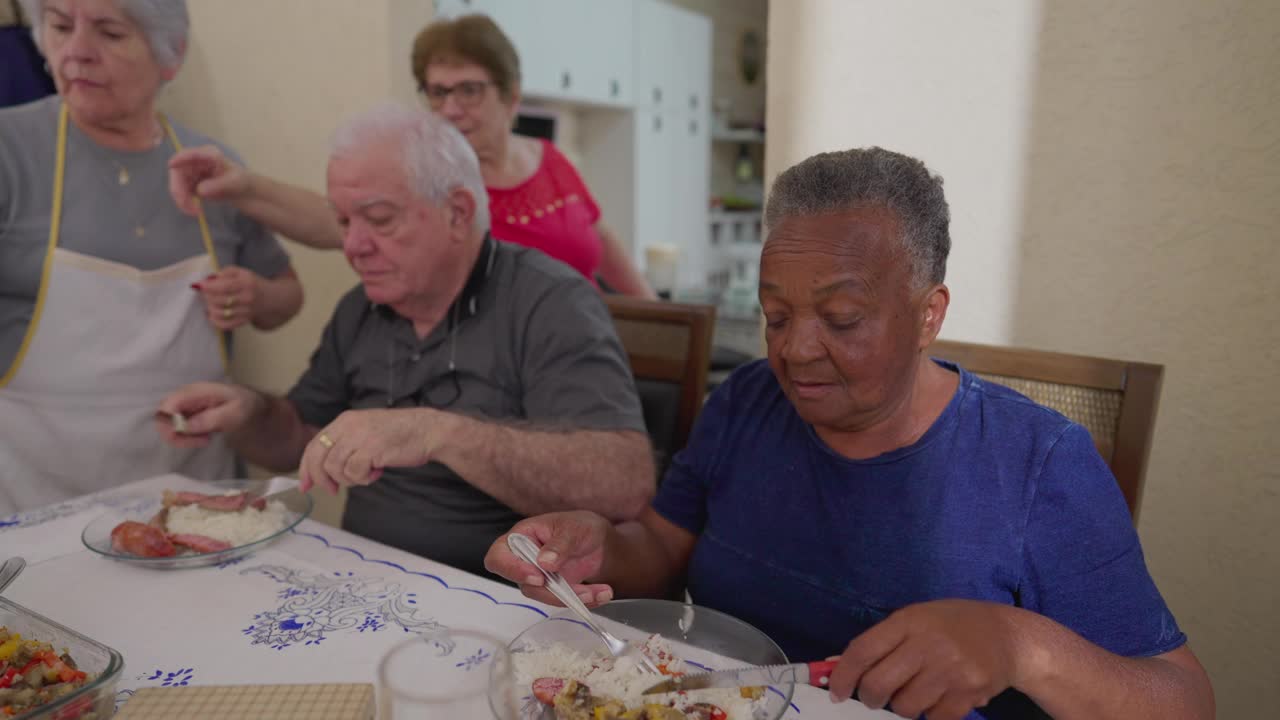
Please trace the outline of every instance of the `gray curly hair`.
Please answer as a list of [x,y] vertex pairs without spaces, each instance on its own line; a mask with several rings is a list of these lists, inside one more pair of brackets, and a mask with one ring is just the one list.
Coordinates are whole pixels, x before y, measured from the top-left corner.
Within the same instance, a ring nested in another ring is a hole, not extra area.
[[903,227],[901,239],[912,260],[912,276],[917,288],[943,282],[951,243],[949,233],[949,208],[944,195],[942,178],[933,173],[919,159],[876,147],[817,154],[784,171],[773,181],[765,211],[765,226],[771,229],[790,217],[820,215],[866,206],[886,207],[897,215]]
[[[162,67],[173,68],[180,64],[188,40],[190,23],[186,0],[115,0],[122,11],[138,25],[146,39],[155,59]],[[34,40],[42,49],[40,33],[46,0],[19,0],[24,14],[31,23]]]

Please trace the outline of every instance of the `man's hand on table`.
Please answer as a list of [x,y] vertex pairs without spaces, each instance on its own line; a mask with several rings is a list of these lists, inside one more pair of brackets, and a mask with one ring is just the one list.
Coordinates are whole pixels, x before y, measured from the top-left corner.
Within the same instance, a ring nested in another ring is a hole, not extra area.
[[403,409],[354,410],[344,412],[312,438],[305,448],[299,468],[299,475],[303,492],[317,485],[335,494],[341,486],[366,485],[375,482],[387,467],[416,467],[433,460],[434,450],[454,416],[428,408]]

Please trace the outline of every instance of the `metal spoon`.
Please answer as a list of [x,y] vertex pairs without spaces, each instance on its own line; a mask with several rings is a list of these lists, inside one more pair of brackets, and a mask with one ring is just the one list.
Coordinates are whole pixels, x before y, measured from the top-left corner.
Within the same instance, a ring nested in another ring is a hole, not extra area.
[[26,565],[26,561],[21,556],[14,556],[5,561],[0,567],[0,593],[22,572]]
[[648,657],[626,641],[616,637],[598,625],[589,610],[560,574],[542,568],[536,560],[541,548],[530,538],[518,533],[510,533],[507,539],[507,543],[512,552],[523,560],[537,567],[545,576],[548,590],[585,623],[602,639],[614,657],[619,657],[631,653],[638,656],[638,663],[642,670],[655,674],[661,673]]

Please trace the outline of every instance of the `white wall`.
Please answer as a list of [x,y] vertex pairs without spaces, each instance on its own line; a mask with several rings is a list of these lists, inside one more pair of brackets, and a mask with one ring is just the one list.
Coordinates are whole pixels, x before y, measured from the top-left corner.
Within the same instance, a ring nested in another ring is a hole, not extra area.
[[1021,220],[1021,191],[1039,6],[1035,1],[986,0],[894,3],[865,0],[790,0],[771,4],[769,29],[767,181],[790,164],[820,151],[875,144],[919,157],[944,177],[952,211],[953,253],[947,276],[954,298],[942,336],[997,343],[1010,340],[1018,227]]
[[1139,529],[1152,573],[1214,681],[1221,719],[1273,716],[1280,701],[1280,445],[1274,439],[1280,396],[1280,327],[1273,321],[1280,285],[1280,4],[1242,0],[1206,3],[1195,0],[1047,0],[1036,2],[921,0],[907,4],[850,0],[794,0],[772,4],[770,22],[768,173],[774,173],[816,151],[876,143],[920,156],[945,177],[953,215],[952,306],[943,335],[955,338],[1149,361],[1165,364],[1166,374]]

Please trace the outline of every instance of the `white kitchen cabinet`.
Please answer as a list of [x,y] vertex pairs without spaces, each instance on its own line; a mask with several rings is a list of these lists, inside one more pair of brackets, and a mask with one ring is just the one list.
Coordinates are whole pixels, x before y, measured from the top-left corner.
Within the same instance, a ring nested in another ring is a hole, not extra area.
[[673,181],[678,168],[673,124],[663,111],[647,109],[635,111],[634,146],[634,181],[633,200],[635,211],[634,225],[628,232],[637,266],[643,269],[645,265],[645,248],[651,245],[666,243],[679,245],[674,235],[680,231],[674,206],[676,185]]
[[702,15],[658,0],[633,0],[634,42],[632,53],[635,81],[634,103],[637,107],[684,111],[705,111],[710,103],[712,26],[709,19]]
[[709,230],[710,170],[709,112],[679,113],[679,119],[672,129],[674,137],[670,141],[676,160],[671,176],[674,188],[669,201],[672,207],[671,232],[675,241],[682,249],[682,256],[687,259],[680,267],[680,286],[686,288],[706,287],[712,269]]
[[711,87],[713,30],[711,21],[705,16],[689,11],[682,10],[682,16],[674,31],[678,50],[673,54],[678,64],[678,71],[672,79],[673,93],[677,106],[688,112],[710,116],[711,104]]
[[523,94],[530,98],[577,102],[613,106],[631,105],[632,67],[632,3],[628,0],[436,0],[436,16],[449,18],[471,13],[483,13],[493,18],[511,40],[520,58]]
[[601,207],[604,222],[618,235],[642,270],[646,267],[646,248],[662,243],[679,247],[677,289],[706,287],[711,269],[708,224],[710,150],[706,120],[684,112],[645,108],[626,113],[596,113],[585,117],[579,128],[582,156],[581,171]]
[[574,75],[573,87],[568,90],[568,97],[605,105],[630,106],[632,101],[633,57],[633,0],[568,0],[571,27],[559,47],[567,58],[564,62],[566,69]]
[[603,211],[605,221],[629,249],[641,269],[645,268],[645,248],[655,244],[673,244],[679,248],[678,289],[706,287],[711,260],[709,235],[711,63],[712,26],[708,17],[658,0],[437,0],[437,14],[448,17],[470,12],[488,13],[511,38],[521,57],[525,96],[576,104],[583,111],[575,115],[579,169]]

